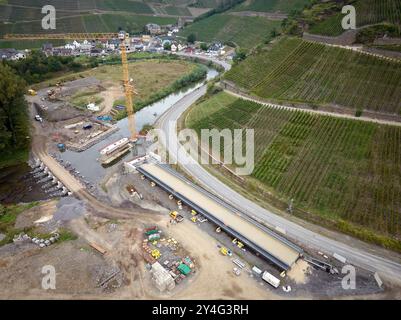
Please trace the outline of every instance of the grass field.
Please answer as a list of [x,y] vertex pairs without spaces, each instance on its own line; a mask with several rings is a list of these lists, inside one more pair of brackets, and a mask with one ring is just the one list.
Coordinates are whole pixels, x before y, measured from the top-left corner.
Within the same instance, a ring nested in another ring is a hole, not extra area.
[[[357,27],[385,22],[391,23],[401,27],[401,0],[359,0],[353,4],[356,10]],[[328,17],[312,26],[309,31],[311,33],[332,36],[336,36],[341,34],[345,31],[341,28],[341,23],[343,16],[340,11]]]
[[251,0],[243,3],[234,8],[233,11],[247,11],[268,12],[272,12],[289,13],[293,10],[298,10],[302,9],[305,5],[309,3],[309,0]]
[[401,63],[389,61],[346,49],[331,47],[294,38],[282,38],[272,47],[262,50],[257,54],[251,56],[228,72],[225,77],[240,86],[259,96],[282,101],[305,102],[312,104],[333,104],[358,109],[364,109],[401,115]]
[[251,102],[237,99],[225,93],[220,93],[193,107],[187,117],[186,125],[198,131],[204,128],[246,128],[255,129],[255,169],[250,179],[255,180],[288,204],[289,199],[294,199],[294,205],[328,221],[336,221],[339,228],[346,229],[361,227],[367,229],[357,235],[367,240],[372,240],[388,247],[400,246],[401,242],[394,244],[390,239],[378,241],[368,230],[400,239],[401,235],[401,127],[395,127],[313,114],[302,111],[292,111],[264,106]]
[[[135,101],[145,101],[158,92],[172,85],[175,81],[192,72],[196,68],[195,64],[184,61],[179,61],[159,60],[155,59],[151,60],[140,61],[129,64],[129,73],[134,82],[137,93],[135,96]],[[122,74],[121,65],[105,65],[72,75],[76,79],[84,77],[94,77],[100,80],[105,88],[122,83]],[[72,97],[72,103],[81,106],[87,102],[87,98],[91,98],[91,102],[96,101],[101,102],[100,98],[96,93],[96,91],[91,88],[86,91],[80,91],[77,95]],[[71,80],[71,76],[67,76],[67,80]],[[63,78],[58,78],[57,80],[63,80]],[[45,82],[40,85],[46,85]],[[53,78],[52,82],[56,82]]]
[[245,49],[249,49],[257,45],[267,39],[270,35],[271,30],[280,28],[280,21],[270,21],[264,18],[258,17],[242,17],[222,14],[218,14],[194,23],[186,28],[178,34],[185,37],[191,34],[196,34],[197,40],[207,42],[220,41],[224,42],[231,41]]

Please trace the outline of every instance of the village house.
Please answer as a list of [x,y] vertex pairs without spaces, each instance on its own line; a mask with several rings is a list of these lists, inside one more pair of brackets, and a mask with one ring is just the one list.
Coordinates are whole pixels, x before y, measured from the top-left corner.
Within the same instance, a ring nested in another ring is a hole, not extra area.
[[177,47],[177,50],[180,51],[184,50],[186,47],[186,46],[181,44],[180,42]]
[[104,50],[94,47],[96,48],[92,48],[90,51],[90,56],[95,57],[97,57],[103,54],[104,54]]
[[161,26],[158,25],[153,23],[148,23],[145,27],[146,32],[147,32],[151,35],[157,35],[162,33],[162,29]]
[[118,49],[120,44],[120,40],[116,39],[110,39],[107,41],[106,48],[109,49],[113,50],[113,51]]
[[24,59],[26,58],[26,54],[13,48],[8,48],[6,49],[0,49],[0,60],[10,60],[14,61]]
[[73,50],[69,48],[62,47],[60,48],[53,48],[53,56],[69,56],[73,55]]
[[42,46],[42,52],[47,56],[52,56],[53,54],[53,44],[51,43],[44,43]]

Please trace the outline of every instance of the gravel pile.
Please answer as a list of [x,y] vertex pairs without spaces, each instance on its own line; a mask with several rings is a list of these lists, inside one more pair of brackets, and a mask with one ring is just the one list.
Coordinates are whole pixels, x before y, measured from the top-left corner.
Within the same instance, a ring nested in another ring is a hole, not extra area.
[[63,197],[59,202],[57,206],[57,210],[54,215],[53,218],[54,221],[66,222],[80,217],[84,215],[85,211],[85,206],[84,202],[79,200],[72,197]]

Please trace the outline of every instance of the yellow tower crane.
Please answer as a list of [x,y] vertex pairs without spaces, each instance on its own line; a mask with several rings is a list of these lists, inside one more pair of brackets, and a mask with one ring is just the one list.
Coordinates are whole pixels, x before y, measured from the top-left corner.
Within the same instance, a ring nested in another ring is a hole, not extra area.
[[131,141],[135,142],[137,139],[135,124],[133,104],[133,95],[135,92],[134,87],[129,77],[126,44],[126,40],[130,37],[125,31],[121,31],[118,33],[77,33],[31,34],[6,34],[3,39],[18,40],[59,40],[57,39],[66,40],[91,40],[114,39],[120,39],[120,47],[123,75],[123,80],[126,102],[126,107],[128,118],[128,123],[131,136]]

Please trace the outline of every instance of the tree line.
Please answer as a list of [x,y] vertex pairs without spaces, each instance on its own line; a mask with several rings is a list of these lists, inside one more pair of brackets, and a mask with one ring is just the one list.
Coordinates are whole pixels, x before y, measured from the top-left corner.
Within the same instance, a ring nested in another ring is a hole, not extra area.
[[11,67],[4,63],[0,63],[0,161],[16,152],[20,150],[27,149],[30,143],[29,134],[29,120],[27,104],[24,95],[26,88],[26,84],[25,80],[18,76],[15,71]]
[[38,50],[34,50],[25,59],[17,61],[5,61],[4,63],[11,67],[13,69],[25,80],[27,84],[31,84],[41,82],[48,79],[54,75],[54,73],[72,71],[76,72],[81,70],[85,67],[80,63],[76,61],[75,57],[69,56],[51,56],[47,57],[44,53]]

